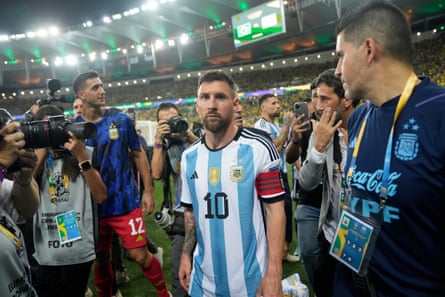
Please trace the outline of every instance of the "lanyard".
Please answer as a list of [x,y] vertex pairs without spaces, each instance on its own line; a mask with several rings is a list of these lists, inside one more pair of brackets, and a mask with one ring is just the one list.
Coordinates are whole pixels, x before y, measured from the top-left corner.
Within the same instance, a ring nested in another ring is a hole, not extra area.
[[[384,160],[382,181],[381,185],[380,194],[381,209],[388,199],[387,192],[389,181],[390,170],[391,160],[391,152],[393,140],[394,132],[394,128],[397,120],[401,112],[404,108],[410,97],[418,80],[418,79],[414,72],[412,72],[409,77],[406,83],[399,100],[397,104],[392,123],[385,152],[385,156]],[[353,176],[357,157],[364,132],[367,122],[369,116],[370,110],[369,110],[366,115],[363,121],[358,135],[357,140],[352,156],[349,168],[347,171],[347,179],[349,186]]]
[[22,249],[22,243],[20,239],[9,230],[1,224],[0,225],[0,232],[4,233],[14,244],[18,252],[19,253]]
[[[52,203],[55,203],[57,198],[55,191],[55,179],[53,173],[53,160],[50,152],[47,155],[48,176],[49,186],[50,198]],[[68,190],[68,177],[65,173],[63,176],[63,180],[64,188]]]

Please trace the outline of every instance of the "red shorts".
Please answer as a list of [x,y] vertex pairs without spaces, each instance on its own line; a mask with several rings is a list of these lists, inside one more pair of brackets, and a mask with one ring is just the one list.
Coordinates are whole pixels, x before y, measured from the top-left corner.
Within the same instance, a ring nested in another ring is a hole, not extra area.
[[99,219],[99,243],[97,247],[98,252],[111,247],[112,243],[112,238],[113,232],[117,234],[121,240],[124,248],[128,249],[137,248],[146,245],[146,231],[143,214],[141,208],[137,208],[127,214]]

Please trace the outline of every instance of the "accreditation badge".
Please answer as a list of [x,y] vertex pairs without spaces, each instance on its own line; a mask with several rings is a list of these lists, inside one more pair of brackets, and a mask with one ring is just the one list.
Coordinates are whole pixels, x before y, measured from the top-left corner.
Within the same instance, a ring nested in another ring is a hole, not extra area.
[[60,242],[63,244],[77,240],[81,238],[79,227],[77,221],[77,217],[76,212],[73,210],[58,215],[55,217],[57,225],[57,229],[59,234]]
[[366,276],[368,265],[371,258],[380,229],[380,225],[377,221],[373,222],[366,221],[351,213],[346,207],[342,212],[336,231],[335,235],[330,248],[330,254],[339,261],[361,276]]

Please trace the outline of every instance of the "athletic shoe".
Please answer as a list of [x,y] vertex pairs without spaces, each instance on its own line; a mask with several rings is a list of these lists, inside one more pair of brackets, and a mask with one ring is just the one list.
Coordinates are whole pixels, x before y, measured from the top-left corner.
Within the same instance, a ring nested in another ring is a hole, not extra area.
[[116,270],[115,273],[115,277],[116,283],[118,286],[124,284],[128,283],[130,280],[129,275],[128,277],[127,269],[125,268],[121,270]]
[[112,295],[112,297],[123,297],[123,296],[120,290],[119,289],[117,290],[115,295]]
[[163,267],[163,252],[164,252],[162,247],[157,247],[157,251],[154,255],[158,260],[160,263],[161,267]]
[[289,254],[287,254],[286,257],[283,258],[283,261],[292,262],[298,262],[300,261],[300,257],[298,256],[293,255]]
[[86,291],[84,296],[87,297],[93,297],[94,295],[91,289],[87,286]]

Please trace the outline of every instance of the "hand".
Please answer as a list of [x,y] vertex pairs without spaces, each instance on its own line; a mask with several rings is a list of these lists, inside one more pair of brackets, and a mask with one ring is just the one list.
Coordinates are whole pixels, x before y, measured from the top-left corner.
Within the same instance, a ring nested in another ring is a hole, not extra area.
[[16,176],[16,180],[19,184],[24,185],[25,185],[29,184],[33,176],[33,171],[37,164],[37,156],[34,150],[32,149],[23,149],[19,151],[19,155],[18,158],[20,161],[20,168]]
[[335,132],[342,124],[342,120],[338,120],[336,123],[337,117],[337,112],[328,107],[323,112],[318,123],[314,120],[312,120],[313,130],[315,137],[315,142],[314,146],[317,151],[321,153],[325,152],[327,146],[331,140]]
[[299,142],[302,140],[302,136],[303,132],[307,131],[309,127],[309,121],[302,121],[304,118],[304,114],[300,114],[296,119],[295,117],[292,121],[291,127],[292,131],[292,138],[295,142]]
[[283,114],[283,125],[287,126],[288,127],[290,126],[293,120],[294,118],[295,120],[295,116],[294,112],[288,111]]
[[192,261],[190,256],[186,254],[181,254],[180,263],[178,274],[178,277],[181,285],[184,289],[184,290],[188,292],[190,285],[191,268],[192,269],[191,265]]
[[156,143],[162,143],[167,136],[170,135],[171,132],[170,127],[167,122],[166,120],[160,120],[158,123],[156,131],[155,140]]
[[149,215],[153,212],[155,204],[154,203],[153,193],[150,191],[146,189],[147,190],[144,190],[141,200],[141,203],[142,209],[145,215]]
[[273,275],[275,273],[269,273],[268,271],[262,280],[256,293],[256,297],[282,297],[283,295],[281,279],[281,275],[277,274]]
[[25,146],[24,135],[23,133],[19,131],[20,126],[20,122],[12,122],[0,129],[0,165],[6,168],[10,166],[15,162],[19,155],[19,150]]
[[85,145],[85,143],[77,138],[71,131],[68,131],[70,137],[68,141],[64,143],[64,148],[68,150],[78,161],[79,162],[81,162],[89,159]]

